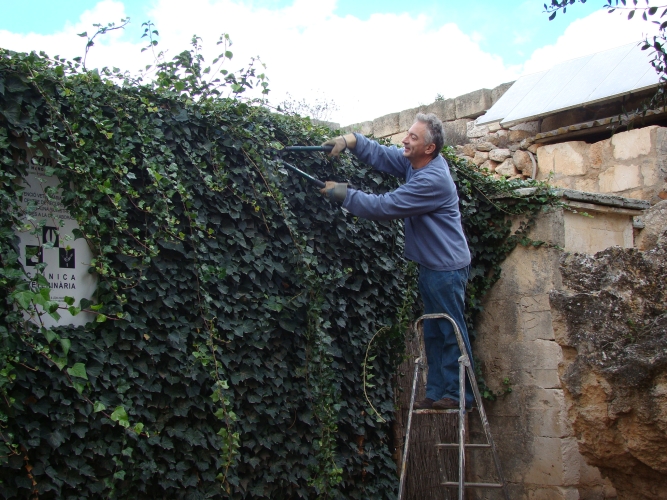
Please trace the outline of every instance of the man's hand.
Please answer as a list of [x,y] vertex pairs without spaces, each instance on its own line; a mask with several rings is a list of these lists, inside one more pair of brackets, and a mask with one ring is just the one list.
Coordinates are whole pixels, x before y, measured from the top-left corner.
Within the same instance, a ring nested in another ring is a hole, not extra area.
[[325,187],[319,191],[332,202],[342,203],[345,199],[347,195],[347,183],[338,183],[331,181],[325,181]]
[[332,146],[333,148],[329,155],[336,157],[347,148],[354,149],[356,146],[356,136],[353,134],[345,134],[347,135],[337,137],[329,140],[322,144],[322,146]]

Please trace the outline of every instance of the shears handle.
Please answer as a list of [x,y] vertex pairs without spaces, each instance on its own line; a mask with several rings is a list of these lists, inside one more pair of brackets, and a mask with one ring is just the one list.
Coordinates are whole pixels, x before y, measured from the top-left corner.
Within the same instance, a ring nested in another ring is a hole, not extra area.
[[325,145],[327,146],[288,146],[283,149],[283,151],[290,152],[331,152],[334,146]]

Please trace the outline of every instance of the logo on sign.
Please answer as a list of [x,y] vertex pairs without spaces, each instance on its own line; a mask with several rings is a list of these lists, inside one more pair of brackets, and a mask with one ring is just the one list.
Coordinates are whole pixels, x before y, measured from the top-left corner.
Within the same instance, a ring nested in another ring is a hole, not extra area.
[[57,227],[47,226],[43,226],[43,244],[52,243],[54,247],[59,247],[59,235]]
[[75,269],[75,251],[73,248],[69,249],[65,248],[59,248],[59,267],[62,268]]
[[38,264],[43,263],[43,250],[41,246],[31,245],[25,245],[26,253],[26,266],[35,266]]

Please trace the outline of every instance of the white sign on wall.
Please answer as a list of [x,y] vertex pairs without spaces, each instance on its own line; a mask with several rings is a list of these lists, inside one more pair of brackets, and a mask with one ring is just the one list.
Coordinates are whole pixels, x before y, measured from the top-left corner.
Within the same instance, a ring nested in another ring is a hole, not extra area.
[[[40,263],[46,263],[43,273],[49,283],[51,299],[65,306],[64,297],[73,297],[77,306],[82,298],[91,299],[97,286],[97,277],[89,272],[90,265],[93,255],[85,239],[74,240],[73,230],[80,227],[62,204],[62,190],[58,190],[47,196],[46,187],[56,187],[59,183],[58,177],[46,175],[46,167],[53,166],[53,160],[46,156],[34,156],[34,152],[28,151],[27,158],[28,162],[27,175],[23,180],[24,188],[22,206],[26,213],[24,220],[26,226],[18,234],[20,241],[20,258],[25,270],[31,278],[35,276],[35,266]],[[82,312],[73,317],[66,309],[58,309],[61,319],[57,321],[47,314],[42,315],[42,321],[46,327],[58,325],[83,325],[95,319],[94,314]]]

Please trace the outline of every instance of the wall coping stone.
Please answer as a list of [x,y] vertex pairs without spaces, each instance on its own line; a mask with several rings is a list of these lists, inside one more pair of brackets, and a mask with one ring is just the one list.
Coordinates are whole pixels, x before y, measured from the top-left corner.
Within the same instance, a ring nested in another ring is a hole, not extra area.
[[[568,200],[589,203],[595,205],[599,205],[638,210],[646,210],[651,206],[649,201],[599,193],[593,193],[569,189],[554,189],[554,193],[559,195],[563,198]],[[491,198],[498,199],[503,199],[529,196],[536,192],[538,188],[523,188],[512,191],[511,195],[505,194],[495,195]]]

